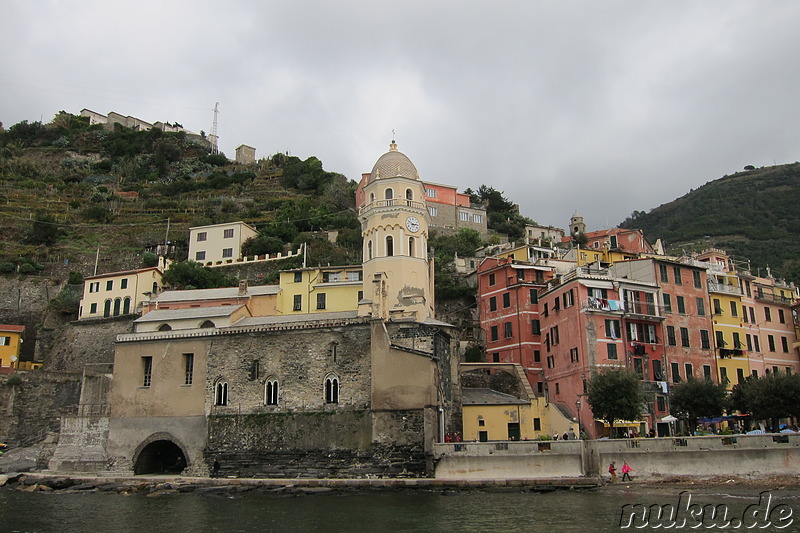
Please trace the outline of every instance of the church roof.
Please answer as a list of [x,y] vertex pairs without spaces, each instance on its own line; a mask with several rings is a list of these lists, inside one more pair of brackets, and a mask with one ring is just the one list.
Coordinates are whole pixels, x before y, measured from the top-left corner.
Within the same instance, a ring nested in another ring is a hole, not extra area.
[[151,302],[157,302],[161,304],[171,302],[223,299],[241,297],[245,297],[276,294],[280,292],[280,287],[277,285],[265,285],[261,286],[248,286],[246,294],[240,294],[240,289],[237,287],[232,287],[208,289],[168,290],[161,293],[151,299]]
[[531,402],[523,400],[512,395],[504,393],[487,388],[462,388],[462,405],[525,405]]
[[202,307],[182,309],[162,310],[155,310],[145,314],[134,321],[134,323],[155,322],[164,322],[172,320],[176,320],[198,318],[209,318],[229,316],[244,305],[228,306]]
[[390,146],[390,150],[378,159],[373,168],[370,177],[370,181],[377,179],[384,178],[402,177],[419,180],[419,175],[417,169],[408,157],[397,149],[397,145],[393,140]]

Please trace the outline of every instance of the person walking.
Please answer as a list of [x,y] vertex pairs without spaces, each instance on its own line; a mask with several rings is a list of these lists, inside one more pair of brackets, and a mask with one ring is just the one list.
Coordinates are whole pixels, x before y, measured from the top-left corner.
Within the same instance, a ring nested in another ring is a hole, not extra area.
[[214,478],[219,478],[220,464],[217,458],[215,456],[212,468],[211,477]]
[[608,471],[611,475],[611,482],[615,482],[617,478],[616,471],[617,471],[615,463],[615,461],[611,461],[611,462],[608,468]]
[[629,481],[633,480],[632,479],[629,473],[633,470],[632,469],[628,464],[625,460],[621,470],[623,474],[622,479],[622,481],[626,481],[626,476]]

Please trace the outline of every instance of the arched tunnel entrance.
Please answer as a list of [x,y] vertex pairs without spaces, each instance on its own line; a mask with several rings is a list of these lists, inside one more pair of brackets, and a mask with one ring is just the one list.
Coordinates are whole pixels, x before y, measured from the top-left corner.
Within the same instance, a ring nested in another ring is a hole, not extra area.
[[180,474],[183,469],[187,466],[186,459],[181,449],[174,443],[168,440],[157,440],[146,445],[139,454],[135,462],[134,469],[134,475],[151,474]]

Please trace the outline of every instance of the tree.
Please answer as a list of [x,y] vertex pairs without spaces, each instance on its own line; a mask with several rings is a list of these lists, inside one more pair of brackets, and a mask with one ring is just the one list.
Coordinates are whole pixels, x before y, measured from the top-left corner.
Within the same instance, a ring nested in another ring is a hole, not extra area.
[[39,212],[36,215],[31,228],[25,240],[29,243],[34,244],[41,244],[48,246],[54,244],[59,237],[61,232],[53,216]]
[[218,270],[204,267],[201,264],[190,261],[186,262],[172,263],[164,274],[163,279],[164,283],[176,289],[202,289],[237,286],[238,281],[222,273]]
[[618,368],[593,373],[588,383],[588,400],[595,418],[607,421],[611,427],[611,433],[613,437],[614,422],[618,420],[634,420],[640,416],[644,399],[642,383],[636,374],[626,369]]
[[759,378],[749,377],[735,386],[731,392],[730,400],[731,408],[750,413],[755,420],[771,420],[772,427],[776,428],[778,419],[791,416],[800,416],[800,374],[789,374],[773,373]]
[[670,392],[670,400],[671,414],[678,418],[687,420],[692,434],[696,429],[698,417],[711,417],[720,416],[725,409],[726,397],[726,389],[724,384],[715,384],[711,379],[689,379],[673,386]]

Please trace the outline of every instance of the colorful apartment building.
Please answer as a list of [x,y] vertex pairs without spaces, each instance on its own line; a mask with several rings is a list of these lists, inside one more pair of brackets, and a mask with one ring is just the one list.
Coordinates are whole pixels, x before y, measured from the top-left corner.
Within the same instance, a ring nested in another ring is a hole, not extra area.
[[157,266],[148,268],[102,274],[84,278],[84,288],[79,310],[79,320],[102,318],[141,313],[143,304],[151,296],[158,293],[162,288],[163,273]]
[[277,314],[294,314],[334,312],[357,310],[359,302],[364,298],[363,270],[361,265],[351,265],[349,266],[304,268],[281,271],[280,276],[280,290],[277,306]]
[[[797,287],[770,277],[765,278],[739,273],[744,290],[742,315],[744,322],[753,339],[760,338],[759,344],[762,348],[760,362],[764,367],[760,367],[751,361],[751,373],[762,375],[773,373],[797,373],[800,369],[800,353],[795,345],[797,339],[794,324],[792,306],[798,299]],[[751,340],[746,337],[746,342]]]
[[25,326],[0,324],[0,374],[11,373],[14,369],[18,367],[23,335],[25,330]]
[[258,233],[256,229],[241,221],[234,222],[195,227],[189,229],[189,246],[188,259],[202,264],[206,266],[217,266],[232,263],[242,257],[242,246],[248,239],[256,237]]
[[490,257],[483,260],[478,268],[478,289],[481,326],[484,332],[485,346],[488,362],[497,363],[515,363],[521,365],[531,385],[539,382],[539,375],[542,369],[542,338],[539,293],[554,276],[552,268],[514,261],[509,258]]

